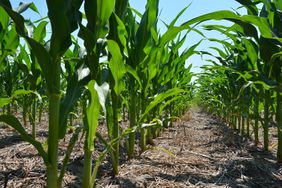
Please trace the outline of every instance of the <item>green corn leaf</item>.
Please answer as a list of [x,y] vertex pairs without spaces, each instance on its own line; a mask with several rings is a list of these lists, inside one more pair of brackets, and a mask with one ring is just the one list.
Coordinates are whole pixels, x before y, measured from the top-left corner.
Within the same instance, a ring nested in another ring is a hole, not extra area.
[[51,61],[51,59],[47,51],[40,43],[29,37],[28,36],[25,30],[24,22],[25,24],[25,22],[23,17],[19,14],[15,12],[11,9],[11,5],[5,1],[1,0],[3,1],[0,1],[0,6],[2,6],[8,14],[13,20],[16,26],[17,33],[24,38],[29,44],[33,51],[33,52],[38,60],[38,62],[40,65],[47,82],[47,87],[49,90],[53,87],[52,78],[51,65],[50,67]]
[[210,49],[212,49],[218,52],[221,57],[224,58],[228,55],[224,53],[223,50],[219,49],[221,48],[214,47],[210,47]]
[[78,29],[78,24],[81,23],[83,15],[83,14],[84,13],[80,12],[80,8],[83,2],[83,0],[70,0],[66,2],[68,3],[67,7],[68,7],[66,12],[69,24],[70,30],[72,32],[73,32]]
[[57,57],[61,55],[68,49],[71,44],[71,40],[70,33],[71,33],[69,21],[67,15],[67,6],[66,1],[62,0],[57,0],[55,1],[51,0],[47,0],[48,13],[48,17],[49,17],[52,29],[51,41],[50,48],[50,53],[52,57]]
[[126,72],[125,66],[123,60],[123,58],[120,52],[120,49],[118,45],[115,41],[111,40],[108,40],[108,49],[111,54],[112,57],[109,63],[109,66],[113,77],[115,82],[114,87],[114,89],[117,95],[119,95],[122,91],[124,88],[124,84],[123,80],[122,80]]
[[92,151],[94,150],[94,141],[98,124],[98,120],[100,112],[100,104],[105,111],[105,105],[107,96],[109,89],[109,88],[108,84],[105,84],[100,87],[94,80],[93,80],[88,83],[87,88],[89,91],[91,96],[91,100],[90,103],[87,107],[86,112],[87,123],[86,127],[87,133],[87,148]]
[[95,37],[93,37],[97,40],[99,38],[104,38],[108,30],[106,26],[111,15],[113,11],[115,5],[115,1],[113,0],[103,1],[105,0],[99,0],[95,1],[89,0],[85,0],[85,12],[88,23],[87,22],[87,27],[89,30],[90,28],[92,32],[95,33]]
[[161,61],[163,50],[158,48],[155,49],[151,51],[153,52],[149,55],[148,68],[148,76],[146,85],[145,90],[145,96],[149,95],[148,94],[148,88],[149,88],[151,84],[151,80],[156,76],[158,71],[159,71],[159,66]]
[[243,78],[247,83],[243,85],[240,89],[236,100],[239,100],[240,97],[243,96],[243,92],[248,88],[250,87],[256,91],[256,93],[259,93],[261,90],[262,89],[257,86],[263,87],[263,89],[268,90],[272,89],[272,90],[276,88],[276,86],[274,85],[268,85],[266,82],[258,80],[252,81],[251,82],[248,74],[243,74],[237,71],[235,73],[239,74],[241,76],[238,78]]
[[236,0],[237,2],[241,4],[247,8],[249,14],[256,15],[258,15],[258,9],[253,1],[249,0]]
[[[259,57],[258,56],[258,45],[252,41],[248,39],[242,38],[243,43],[244,41],[245,47],[247,50],[247,54],[251,61],[254,66],[257,62]],[[253,67],[254,70],[257,70],[257,68]]]
[[69,115],[69,114],[72,110],[74,106],[80,98],[84,90],[84,84],[83,83],[78,81],[78,75],[76,74],[74,74],[68,82],[67,89],[65,96],[61,99],[60,108],[59,128],[59,139],[63,139],[66,133],[67,127],[67,122]]
[[183,96],[176,96],[174,97],[169,100],[165,101],[165,103],[161,104],[159,110],[159,114],[162,114],[164,112],[164,108],[169,105],[173,102],[179,100],[179,99],[183,99]]
[[2,107],[9,104],[15,99],[22,95],[25,95],[32,94],[36,95],[39,101],[40,101],[41,103],[42,99],[40,95],[40,94],[35,91],[22,89],[18,89],[20,90],[16,90],[12,93],[11,97],[7,98],[0,98],[0,107]]
[[195,54],[195,49],[201,44],[202,40],[199,41],[199,42],[193,45],[189,48],[187,49],[189,50],[185,50],[181,55],[181,58],[184,60],[188,59],[191,55]]
[[40,12],[39,11],[33,2],[31,4],[30,2],[29,8],[40,15]]
[[87,88],[90,92],[91,98],[90,104],[88,106],[86,110],[87,125],[86,129],[87,133],[87,146],[88,150],[93,151],[94,151],[94,141],[98,125],[98,121],[100,109],[99,98],[97,92],[94,87],[94,85],[97,83],[93,80],[88,83]]
[[281,51],[277,53],[276,53],[271,56],[270,62],[273,63],[278,59],[279,60],[281,60],[282,56],[282,51]]
[[105,115],[106,113],[106,102],[107,96],[109,92],[110,88],[108,83],[104,83],[100,86],[99,87],[96,83],[95,86],[95,88],[98,94],[99,100],[99,102],[104,112]]
[[38,92],[30,90],[20,89],[15,91],[14,91],[12,95],[12,98],[16,98],[21,95],[25,95],[32,94],[36,95],[39,101],[41,102],[42,100],[41,96]]
[[110,17],[113,11],[115,4],[115,0],[106,0],[108,1],[101,0],[97,0],[97,13],[98,21],[99,21],[102,23],[99,25],[104,26],[107,24]]
[[261,57],[264,62],[270,62],[272,58],[273,55],[280,52],[280,48],[279,45],[276,44],[275,40],[271,39],[269,39],[261,37],[260,40],[260,51]]
[[22,139],[33,145],[37,150],[39,154],[43,159],[45,164],[48,166],[48,157],[46,152],[45,152],[43,147],[41,143],[32,138],[25,130],[19,121],[15,116],[11,115],[0,115],[0,122],[3,122],[14,128],[17,132],[21,135]]
[[142,90],[142,86],[143,87],[140,79],[137,72],[135,72],[137,71],[133,69],[130,65],[126,64],[125,63],[125,68],[127,73],[132,75],[135,79],[139,85],[139,86]]
[[[160,42],[159,46],[163,46],[174,39],[180,32],[184,30],[183,28],[179,27],[175,27],[177,26],[173,27],[172,27],[167,30],[162,36],[160,40]],[[186,29],[191,29],[187,24],[185,28]]]
[[128,56],[127,43],[128,34],[125,26],[121,19],[115,14],[114,13],[117,24],[118,37],[124,49],[125,54],[127,54]]
[[201,26],[206,30],[211,31],[217,31],[225,35],[234,41],[236,41],[236,37],[230,32],[238,32],[238,30],[243,28],[239,26],[239,29],[238,28],[238,24],[234,24],[233,26],[229,27],[218,25],[205,25]]
[[[30,57],[26,50],[25,46],[20,45],[20,52],[17,58],[17,61],[16,61],[19,68],[22,71],[32,80],[36,78],[32,77],[34,76],[32,75],[36,73],[35,72],[34,68],[38,69],[38,71],[41,71],[40,67],[37,62],[37,60],[35,66],[32,66],[31,58]],[[33,74],[31,74],[29,73],[33,72]]]
[[158,14],[159,0],[151,0],[147,1],[147,3],[146,8],[148,12],[147,27],[147,31],[150,31],[152,27],[156,24]]
[[174,89],[170,89],[163,93],[159,94],[155,97],[154,98],[146,108],[143,114],[142,114],[140,119],[139,122],[142,122],[143,120],[150,111],[155,107],[166,100],[169,97],[183,93],[186,93],[186,91],[182,89],[176,88],[172,88]]
[[49,23],[46,21],[42,21],[42,23],[41,21],[37,27],[35,27],[34,31],[34,35],[33,37],[36,41],[41,42],[43,41],[46,35],[46,25]]
[[215,38],[209,38],[207,39],[213,42],[217,42],[222,44],[223,46],[228,48],[229,49],[233,49],[234,47],[232,44],[226,41],[217,39]]
[[1,108],[6,105],[10,104],[12,101],[12,99],[10,98],[0,98],[0,108]]
[[282,10],[282,0],[277,0],[276,3],[276,4],[280,11]]
[[[178,51],[182,46],[186,40],[186,39],[188,32],[187,32],[182,39],[179,38],[178,40],[173,46],[172,50],[174,54],[178,53]],[[180,35],[179,36],[180,38]]]
[[79,135],[82,129],[82,127],[77,127],[74,132],[69,142],[66,152],[65,157],[64,157],[62,166],[59,177],[58,176],[58,181],[59,183],[57,184],[61,184],[62,181],[65,174],[65,170],[69,161],[69,160],[71,156],[71,154],[76,144],[79,137]]
[[190,7],[192,3],[189,4],[189,5],[183,8],[171,22],[168,27],[168,29],[173,27],[182,14],[186,11],[188,7]]
[[143,15],[137,10],[131,7],[129,8],[140,18],[142,18]]
[[3,48],[2,52],[0,56],[0,64],[2,64],[4,63],[4,59],[10,54],[12,54],[16,53],[16,49],[19,44],[19,38],[15,28],[15,26],[16,25],[12,24],[11,29],[9,31],[5,32],[3,32],[2,44],[3,44],[2,48]]
[[45,20],[48,20],[48,16],[44,16],[46,17],[43,17],[37,20],[33,21],[33,24],[36,24],[41,22]]
[[10,31],[9,29],[9,31],[4,39],[6,43],[5,46],[6,50],[7,49],[13,50],[16,49],[19,43],[19,38],[17,34],[16,29],[14,26],[14,24],[11,29]]
[[125,17],[127,13],[129,6],[129,0],[119,0],[118,2],[116,1],[115,5],[115,9],[114,11],[117,16],[122,20],[124,20]]
[[[210,20],[220,20],[224,19],[238,24],[242,26],[246,26],[246,24],[252,24],[258,27],[262,36],[266,38],[273,38],[272,32],[270,28],[270,26],[267,19],[265,18],[250,15],[240,16],[231,11],[227,11],[225,10],[223,11],[218,11],[206,14],[203,15],[192,19],[184,23],[179,27],[182,29],[186,29],[190,28],[190,25],[194,24],[198,24],[205,21]],[[275,40],[282,41],[282,39],[278,38]],[[249,32],[253,32],[252,30],[255,28],[252,28]]]
[[159,42],[159,38],[158,34],[156,30],[157,29],[152,27],[150,32],[151,34],[151,36],[154,42],[154,44],[157,44]]
[[85,12],[85,16],[87,20],[88,21],[87,26],[90,30],[90,28],[94,29],[92,31],[94,32],[96,27],[96,23],[98,18],[97,14],[98,4],[97,6],[97,1],[87,0],[85,0],[84,7]]
[[147,1],[146,10],[142,17],[140,24],[135,37],[136,41],[136,48],[137,50],[135,55],[141,58],[142,60],[142,54],[140,54],[140,50],[141,51],[146,47],[147,43],[151,37],[151,28],[156,26],[157,20],[158,10],[158,6],[159,0],[150,0],[152,1]]
[[26,3],[20,2],[20,3],[17,9],[16,8],[16,12],[20,14],[24,12],[29,8],[35,12],[39,14],[40,14],[37,8],[34,3]]
[[84,40],[84,45],[88,52],[91,52],[93,49],[96,43],[95,38],[95,36],[93,32],[92,31],[81,24],[79,24],[80,28],[78,35],[78,36]]
[[4,30],[6,30],[8,28],[9,22],[9,16],[6,12],[3,7],[0,6],[0,16],[1,14],[0,21],[0,27],[1,31]]

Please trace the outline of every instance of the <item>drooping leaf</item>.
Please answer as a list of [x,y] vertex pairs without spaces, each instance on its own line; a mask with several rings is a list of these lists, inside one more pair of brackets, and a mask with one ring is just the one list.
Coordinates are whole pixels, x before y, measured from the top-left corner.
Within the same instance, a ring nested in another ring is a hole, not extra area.
[[250,14],[254,15],[258,15],[258,8],[257,8],[255,3],[253,1],[249,0],[235,0],[238,2],[247,8],[247,9],[249,13]]
[[40,14],[37,8],[33,2],[31,3],[26,3],[20,2],[20,3],[17,9],[16,8],[16,12],[20,14],[24,12],[29,8],[35,12],[39,14]]
[[163,93],[159,94],[155,97],[154,98],[146,108],[139,121],[142,121],[145,116],[155,107],[159,104],[163,102],[166,98],[186,92],[185,90],[177,88],[173,88],[171,89],[170,89]]
[[136,70],[133,69],[130,65],[126,64],[125,63],[125,68],[127,73],[133,76],[139,85],[139,86],[142,90],[142,86],[143,87],[140,79],[136,71]]
[[45,152],[43,147],[41,143],[32,138],[25,130],[19,121],[15,116],[11,115],[0,115],[0,122],[3,122],[14,128],[21,136],[23,139],[31,144],[35,147],[39,154],[43,159],[45,164],[47,165],[49,164],[48,159],[47,153]]

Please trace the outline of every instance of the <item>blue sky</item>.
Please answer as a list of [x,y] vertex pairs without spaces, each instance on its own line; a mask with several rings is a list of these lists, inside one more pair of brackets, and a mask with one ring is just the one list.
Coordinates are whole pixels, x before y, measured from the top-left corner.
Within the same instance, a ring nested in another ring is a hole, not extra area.
[[[211,12],[219,10],[229,10],[236,9],[241,6],[234,0],[180,0],[160,0],[160,8],[159,6],[160,14],[159,19],[167,23],[173,20],[176,15],[186,6],[192,3],[186,11],[180,18],[177,24],[180,24],[188,20],[201,15]],[[186,63],[188,64],[193,63],[193,71],[200,72],[199,67],[208,62],[203,61],[199,55],[195,55],[188,59]],[[190,32],[188,35],[186,42],[181,50],[182,50],[196,43],[203,38],[195,33]],[[129,0],[132,7],[143,13],[146,5],[147,0]],[[42,16],[47,16],[46,2],[42,0],[36,0],[32,2],[34,2],[38,8]],[[203,41],[197,49],[200,50],[205,50],[216,53],[208,48],[211,46],[218,46],[218,43],[212,43],[207,41]],[[216,32],[210,32],[204,31],[205,35],[212,38],[224,39],[224,37],[220,35]],[[25,18],[32,17],[31,20],[35,20],[40,18],[38,15],[30,13],[30,11],[24,13]],[[203,24],[218,23],[226,25],[231,25],[230,23],[222,21],[210,21]],[[17,7],[20,1],[21,0],[12,0],[13,7]],[[165,27],[160,22],[159,27],[161,32],[165,31]],[[240,9],[239,12],[243,12],[245,11]],[[197,29],[201,28],[199,25]]]
[[[192,0],[194,1],[188,0],[160,0],[160,19],[167,23],[171,22],[180,11],[185,7],[191,3],[190,7],[189,7],[179,19],[178,24],[180,24],[188,20],[201,15],[211,12],[221,10],[236,10],[241,13],[244,13],[246,10],[242,9],[237,10],[241,5],[234,0]],[[193,72],[199,72],[201,71],[199,67],[208,63],[198,55],[194,55],[186,61],[187,65],[193,63]],[[201,40],[202,36],[192,32],[188,34],[186,42],[183,46],[182,50],[195,44]],[[197,50],[209,51],[214,53],[218,53],[208,48],[214,46],[221,47],[217,43],[207,42],[209,41],[204,41],[198,46]],[[147,0],[130,0],[131,6],[134,7],[143,13],[146,1]],[[219,33],[210,31],[204,31],[205,35],[210,38],[225,39]],[[224,21],[209,21],[202,24],[210,24],[214,23],[227,25],[231,25],[231,23]],[[161,32],[165,27],[160,24]],[[204,59],[212,59],[209,57],[205,57],[204,55]],[[199,25],[198,29],[202,29]]]

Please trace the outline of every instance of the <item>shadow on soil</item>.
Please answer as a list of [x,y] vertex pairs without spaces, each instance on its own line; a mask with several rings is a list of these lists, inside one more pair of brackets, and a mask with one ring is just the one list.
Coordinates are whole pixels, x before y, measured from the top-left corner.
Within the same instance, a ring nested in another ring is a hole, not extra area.
[[[260,188],[268,187],[277,188],[281,187],[282,183],[281,177],[277,175],[282,173],[282,166],[276,163],[276,157],[269,152],[261,151],[257,148],[253,146],[250,146],[250,141],[247,139],[243,139],[237,133],[233,133],[231,144],[226,142],[226,137],[225,135],[226,131],[232,131],[227,125],[218,121],[211,121],[207,127],[203,128],[205,130],[210,130],[218,134],[218,137],[207,144],[203,147],[207,147],[210,145],[220,143],[222,147],[215,148],[209,153],[212,154],[229,152],[233,152],[237,155],[236,159],[228,159],[224,162],[220,161],[210,161],[210,165],[215,166],[219,172],[217,175],[205,175],[198,173],[192,173],[186,172],[174,175],[163,173],[156,174],[150,181],[154,181],[155,178],[159,178],[171,181],[180,182],[187,185],[199,186],[212,185],[234,187],[249,187]],[[158,162],[146,158],[144,164],[156,167],[162,166],[168,168],[172,168],[171,163]],[[138,187],[135,182],[128,180],[120,180],[120,179],[115,182],[121,187],[126,187],[131,188]]]
[[[272,153],[260,150],[259,148],[250,145],[250,140],[243,138],[231,129],[225,124],[218,121],[217,125],[212,130],[213,132],[218,133],[217,139],[210,142],[206,145],[206,147],[213,144],[221,143],[222,147],[217,147],[210,151],[210,154],[213,154],[225,152],[232,152],[238,156],[235,160],[231,159],[224,163],[217,161],[214,165],[221,167],[221,172],[216,176],[212,177],[209,179],[203,179],[199,177],[199,180],[206,183],[214,183],[217,185],[227,185],[231,187],[281,187],[282,183],[281,177],[277,175],[282,173],[282,165],[276,162],[276,157]],[[224,134],[229,132],[233,133],[231,137],[232,139],[230,143],[230,136],[227,134],[228,139]],[[213,123],[209,125],[209,126],[213,126]],[[193,177],[196,179],[198,177]]]

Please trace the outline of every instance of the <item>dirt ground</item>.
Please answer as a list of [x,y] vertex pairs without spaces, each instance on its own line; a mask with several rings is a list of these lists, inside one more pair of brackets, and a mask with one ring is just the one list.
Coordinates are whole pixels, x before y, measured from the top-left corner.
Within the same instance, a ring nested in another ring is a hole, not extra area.
[[[191,111],[192,119],[187,115],[176,122],[173,128],[169,128],[162,132],[159,138],[154,140],[155,145],[140,155],[130,161],[125,160],[125,156],[121,157],[120,174],[116,177],[112,177],[110,171],[111,167],[107,159],[102,163],[96,183],[96,187],[103,188],[101,187],[113,188],[122,187],[126,188],[143,187],[159,188],[192,187],[276,187],[282,187],[282,165],[276,164],[275,151],[267,152],[262,151],[261,147],[254,147],[251,141],[241,138],[224,124],[215,118],[198,109],[195,109]],[[22,142],[20,137],[13,131],[9,128],[1,126],[0,129],[0,187],[9,187],[13,188],[20,187],[25,188],[44,187],[46,178],[43,162],[32,147],[27,142]],[[74,150],[63,183],[65,187],[80,187],[83,163],[83,142],[79,141]],[[47,135],[43,125],[38,133],[38,139],[44,141]],[[68,138],[65,142],[61,140],[59,153],[61,161]],[[104,149],[97,146],[98,151]],[[98,153],[94,153],[94,158]]]

